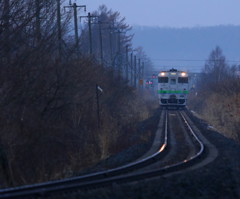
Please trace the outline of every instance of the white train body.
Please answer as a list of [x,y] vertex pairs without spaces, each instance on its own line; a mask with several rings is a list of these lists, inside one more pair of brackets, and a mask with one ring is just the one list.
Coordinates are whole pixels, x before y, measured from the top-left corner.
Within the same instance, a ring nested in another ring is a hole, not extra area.
[[161,71],[158,75],[158,91],[159,102],[160,106],[167,106],[185,107],[187,102],[187,97],[189,90],[188,78],[188,74],[186,72],[182,71],[177,71],[176,69],[172,69],[168,71]]

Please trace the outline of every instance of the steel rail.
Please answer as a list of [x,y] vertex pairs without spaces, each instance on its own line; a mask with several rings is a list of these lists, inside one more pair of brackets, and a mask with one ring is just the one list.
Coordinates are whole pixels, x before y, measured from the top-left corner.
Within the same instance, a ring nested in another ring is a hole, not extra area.
[[190,158],[191,159],[189,160],[194,159],[201,155],[204,151],[205,147],[202,141],[198,138],[196,134],[193,130],[190,125],[187,121],[186,116],[185,118],[181,112],[180,111],[181,116],[185,123],[187,125],[189,130],[195,139],[198,143],[200,147],[200,149],[197,154],[196,154]]
[[[114,183],[124,183],[139,180],[158,176],[169,173],[178,171],[187,168],[191,165],[198,159],[202,157],[205,148],[204,145],[194,132],[184,116],[181,114],[182,117],[188,128],[190,132],[196,140],[199,145],[199,151],[194,155],[189,158],[174,164],[168,165],[155,170],[147,171],[136,174],[129,174],[122,176],[116,176],[114,177],[101,180],[97,180],[95,181],[78,184],[71,185],[68,187],[63,187],[63,189],[74,189],[79,188],[77,189],[85,188],[89,189],[90,188],[101,187]],[[54,192],[56,190],[50,190]]]
[[180,113],[182,118],[190,132],[192,134],[199,146],[199,151],[194,155],[189,158],[174,164],[168,165],[155,170],[147,171],[135,174],[129,174],[122,176],[117,176],[110,178],[102,180],[98,180],[81,184],[75,185],[71,186],[73,187],[69,187],[66,189],[85,188],[89,188],[102,187],[109,184],[116,183],[125,183],[129,182],[158,176],[170,173],[179,171],[187,168],[192,165],[195,161],[200,159],[204,153],[205,147],[203,143],[197,136],[191,127],[187,120],[183,115],[184,114]]
[[81,184],[87,186],[85,185],[90,184],[93,182],[97,182],[97,181],[101,182],[108,178],[140,168],[149,164],[164,156],[167,150],[168,142],[168,115],[166,110],[164,130],[164,139],[163,143],[157,152],[143,159],[115,168],[103,171],[93,173],[75,177],[60,180],[52,181],[41,183],[30,185],[26,185],[17,187],[2,189],[0,191],[0,198],[10,198],[27,196],[34,195],[41,195],[44,193],[51,192],[59,190],[64,190],[72,188]]
[[[106,171],[93,174],[90,174],[85,176],[87,180],[83,180],[84,176],[77,177],[70,179],[62,180],[54,182],[44,183],[40,184],[43,186],[35,185],[25,186],[25,190],[23,187],[17,188],[8,189],[9,191],[4,192],[0,192],[0,198],[12,198],[16,197],[37,196],[44,196],[48,194],[64,192],[79,189],[87,188],[87,189],[91,188],[102,187],[114,183],[124,183],[143,179],[158,176],[169,173],[177,171],[182,170],[189,167],[195,160],[199,159],[202,155],[204,151],[204,145],[194,132],[187,120],[182,113],[180,113],[183,120],[192,135],[198,144],[200,149],[197,153],[189,158],[174,164],[165,166],[161,168],[149,171],[142,172],[137,174],[127,174],[120,176],[116,176],[120,170],[124,170],[125,172],[129,171],[134,168],[134,162],[127,165]],[[164,142],[162,146],[156,154],[163,153],[161,152],[167,150],[161,150],[162,147],[167,148],[167,131],[168,122],[166,113],[165,128],[165,135]],[[151,161],[155,161],[157,158],[152,155],[148,157],[135,163],[136,164],[142,164],[143,160],[149,161],[151,158]],[[114,175],[110,175],[112,171]],[[102,175],[100,179],[98,175]]]

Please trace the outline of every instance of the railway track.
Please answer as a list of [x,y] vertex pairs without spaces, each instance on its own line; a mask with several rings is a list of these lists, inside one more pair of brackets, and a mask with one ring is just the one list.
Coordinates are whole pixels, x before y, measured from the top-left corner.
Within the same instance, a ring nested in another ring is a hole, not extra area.
[[185,170],[191,166],[197,164],[202,161],[205,149],[205,145],[201,140],[193,129],[193,124],[188,117],[185,111],[172,111],[163,110],[161,113],[161,117],[153,146],[146,154],[134,162],[123,166],[108,170],[62,180],[32,185],[29,185],[13,188],[4,189],[0,190],[0,198],[12,198],[43,197],[70,192],[82,189],[88,189],[110,185],[114,183],[125,183],[157,176],[170,174],[174,172],[180,172]]

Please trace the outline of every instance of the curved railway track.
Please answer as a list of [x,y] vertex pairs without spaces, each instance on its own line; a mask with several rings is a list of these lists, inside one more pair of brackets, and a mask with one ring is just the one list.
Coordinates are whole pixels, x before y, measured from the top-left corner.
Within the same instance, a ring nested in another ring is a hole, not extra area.
[[[189,124],[189,119],[186,115],[185,111],[171,111],[163,110],[161,113],[161,118],[159,124],[159,128],[156,134],[156,139],[151,150],[142,157],[134,162],[112,169],[81,176],[55,181],[32,185],[28,185],[14,188],[9,188],[0,190],[0,198],[13,198],[42,197],[54,194],[68,193],[70,191],[82,189],[88,189],[98,187],[106,186],[113,183],[125,183],[137,180],[144,179],[179,171],[185,170],[185,169],[201,160],[204,153],[205,148],[204,144],[192,128],[192,122]],[[178,156],[182,158],[175,158]]]

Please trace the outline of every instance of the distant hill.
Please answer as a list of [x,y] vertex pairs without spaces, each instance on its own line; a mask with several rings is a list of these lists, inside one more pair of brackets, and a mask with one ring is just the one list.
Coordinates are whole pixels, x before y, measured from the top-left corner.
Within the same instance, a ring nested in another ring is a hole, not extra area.
[[204,27],[188,28],[164,28],[156,27],[134,26],[132,31],[135,35],[133,41],[134,46],[142,46],[147,54],[152,60],[154,64],[156,69],[166,69],[172,67],[178,67],[185,70],[189,70],[192,72],[196,72],[200,71],[209,55],[212,50],[218,45],[223,50],[223,54],[225,55],[227,60],[229,60],[229,64],[239,64],[240,62],[233,62],[236,61],[240,61],[240,26],[232,26],[227,26]]

